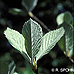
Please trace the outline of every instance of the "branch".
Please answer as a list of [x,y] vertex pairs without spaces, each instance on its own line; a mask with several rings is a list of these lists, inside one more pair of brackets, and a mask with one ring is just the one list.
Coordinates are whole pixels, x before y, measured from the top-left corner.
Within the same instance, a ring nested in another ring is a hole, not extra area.
[[74,61],[70,56],[66,55],[66,52],[63,52],[65,56],[69,59],[72,64],[74,64]]
[[36,21],[40,23],[40,25],[41,25],[48,31],[50,31],[50,29],[41,21],[31,12],[27,13],[29,14],[29,16],[36,20]]

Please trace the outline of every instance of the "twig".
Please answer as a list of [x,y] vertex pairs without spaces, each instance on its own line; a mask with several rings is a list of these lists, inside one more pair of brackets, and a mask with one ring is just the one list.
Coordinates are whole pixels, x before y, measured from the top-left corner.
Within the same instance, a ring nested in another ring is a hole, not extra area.
[[41,21],[31,12],[27,13],[29,14],[29,16],[36,20],[36,21],[40,23],[40,25],[41,25],[48,31],[50,31],[50,29]]
[[35,72],[35,74],[38,74],[38,67]]
[[66,52],[64,52],[64,55],[69,59],[72,64],[74,64],[74,61],[70,56],[66,55]]
[[34,57],[33,61],[33,65],[31,62],[30,65],[32,69],[35,74],[38,74],[38,67],[36,62],[34,61],[36,61]]
[[70,63],[74,64],[73,58],[72,60],[69,56],[68,59],[72,62]]

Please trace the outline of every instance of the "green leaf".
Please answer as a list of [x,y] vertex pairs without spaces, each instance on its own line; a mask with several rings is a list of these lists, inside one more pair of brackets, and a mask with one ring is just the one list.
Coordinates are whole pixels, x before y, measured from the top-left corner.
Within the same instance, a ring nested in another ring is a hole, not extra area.
[[66,52],[67,56],[71,57],[73,54],[73,26],[71,25],[64,25],[65,31],[65,40],[66,44],[65,42],[66,46]]
[[71,13],[67,11],[67,12],[64,13],[64,21],[68,24],[72,24],[73,20],[72,14]]
[[15,8],[11,8],[13,9],[9,9],[9,13],[13,14],[14,15],[22,15],[23,16],[27,15],[26,12],[21,9]]
[[73,18],[70,12],[66,11],[68,12],[62,13],[58,15],[56,21],[57,19],[57,24],[60,25],[64,23],[64,22],[68,24],[72,24],[73,20]]
[[43,56],[49,53],[52,48],[53,48],[63,35],[64,33],[64,28],[62,27],[53,31],[51,31],[46,34],[42,37],[41,46],[39,51],[37,55],[36,56],[36,60],[38,60]]
[[0,60],[0,74],[8,74],[8,72],[9,68],[7,63],[3,61]]
[[[60,47],[63,51],[64,53],[65,51],[65,53],[68,57],[72,57],[73,53],[73,28],[72,24],[73,22],[73,18],[70,12],[67,11],[67,12],[61,14],[57,16],[57,23],[59,27],[62,26],[64,27],[65,31],[65,35],[64,36],[58,43]],[[61,22],[59,21],[64,20]]]
[[65,49],[65,36],[64,36],[59,40],[58,44],[63,51],[65,51],[66,47]]
[[61,26],[64,27],[65,31],[65,35],[64,36],[58,43],[60,47],[63,51],[64,53],[65,51],[65,53],[68,57],[72,57],[73,53],[73,25],[72,27],[73,22],[73,18],[70,12],[67,11],[67,12],[61,14],[57,16],[57,23],[60,28]]
[[[63,38],[60,40],[60,42],[58,43],[61,48],[64,52],[66,52],[66,54],[68,57],[72,57],[73,54],[73,26],[72,25],[69,25],[65,23],[65,24],[62,24],[63,27],[64,27],[65,30],[65,34]],[[62,47],[62,46],[64,46]],[[63,47],[65,47],[63,48]]]
[[32,60],[33,62],[33,58],[34,59],[36,54],[38,53],[41,43],[41,39],[43,35],[42,30],[42,29],[39,24],[34,21],[31,19],[30,19],[26,22],[25,23],[23,26],[22,33],[25,39],[25,43],[26,49],[28,53]]
[[61,25],[64,21],[64,13],[62,13],[57,16],[57,20],[56,20],[58,25]]
[[4,33],[9,42],[13,47],[21,52],[21,54],[25,53],[24,57],[28,60],[30,61],[30,58],[27,53],[25,47],[25,40],[23,36],[23,35],[16,31],[12,29],[8,28],[4,31]]
[[22,0],[22,4],[26,9],[28,12],[32,11],[35,7],[37,5],[37,1],[39,0]]

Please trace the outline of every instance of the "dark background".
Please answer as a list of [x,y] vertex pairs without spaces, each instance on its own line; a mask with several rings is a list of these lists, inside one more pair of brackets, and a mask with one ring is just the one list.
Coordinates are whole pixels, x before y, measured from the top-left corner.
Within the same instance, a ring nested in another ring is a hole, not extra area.
[[[0,56],[1,58],[5,58],[5,61],[9,61],[14,60],[14,63],[15,61],[17,67],[16,70],[16,71],[20,73],[21,71],[22,73],[20,74],[29,74],[27,73],[22,72],[23,70],[24,69],[29,71],[28,67],[27,69],[28,66],[26,62],[26,60],[24,60],[20,53],[13,48],[8,42],[3,33],[6,28],[9,27],[14,29],[20,32],[21,34],[23,23],[24,25],[24,21],[25,23],[30,17],[27,13],[27,11],[25,16],[18,15],[14,15],[10,13],[9,14],[9,9],[14,8],[24,9],[23,8],[23,7],[21,3],[22,0],[0,0],[0,19],[3,19],[4,21],[2,24],[0,21]],[[73,9],[74,11],[73,5],[73,1],[71,0],[38,0],[37,6],[35,7],[33,11],[32,11],[34,15],[40,19],[50,30],[53,30],[57,28],[58,26],[56,22],[56,19],[57,15],[66,11],[67,11],[71,12],[74,17]],[[51,69],[54,68],[54,69],[58,68],[60,70],[62,68],[70,68],[72,67],[72,63],[71,62],[63,53],[57,43],[56,45],[49,54],[45,55],[43,58],[38,61],[38,65],[40,74],[60,74],[60,72],[55,72],[57,71],[52,72]],[[48,31],[42,27],[44,33],[47,33]],[[58,8],[61,6],[62,6],[62,8]],[[71,74],[70,72],[66,74]],[[64,70],[63,73],[65,72]]]

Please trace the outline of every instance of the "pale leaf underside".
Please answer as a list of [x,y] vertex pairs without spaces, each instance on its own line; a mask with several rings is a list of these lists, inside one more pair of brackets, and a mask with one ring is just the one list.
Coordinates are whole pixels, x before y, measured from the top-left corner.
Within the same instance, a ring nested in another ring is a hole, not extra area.
[[26,9],[28,12],[33,10],[34,9],[36,5],[38,0],[22,0],[22,4]]
[[8,28],[4,31],[4,33],[5,35],[8,40],[13,47],[21,52],[21,55],[23,51],[26,55],[24,56],[27,57],[27,58],[30,62],[30,58],[27,53],[25,47],[25,40],[23,36],[23,35],[16,31],[12,29]]
[[35,56],[38,52],[41,44],[41,40],[43,33],[42,34],[42,29],[39,24],[34,21],[31,19],[25,23],[22,30],[22,33],[26,41],[25,42],[26,49],[28,53],[32,60],[33,62],[33,60],[35,57]]
[[54,30],[55,31],[51,31],[43,36],[42,39],[41,46],[39,51],[37,55],[36,56],[36,60],[38,60],[43,56],[46,54],[48,54],[51,49],[53,48],[63,35],[64,33],[64,31],[63,26],[62,28]]

